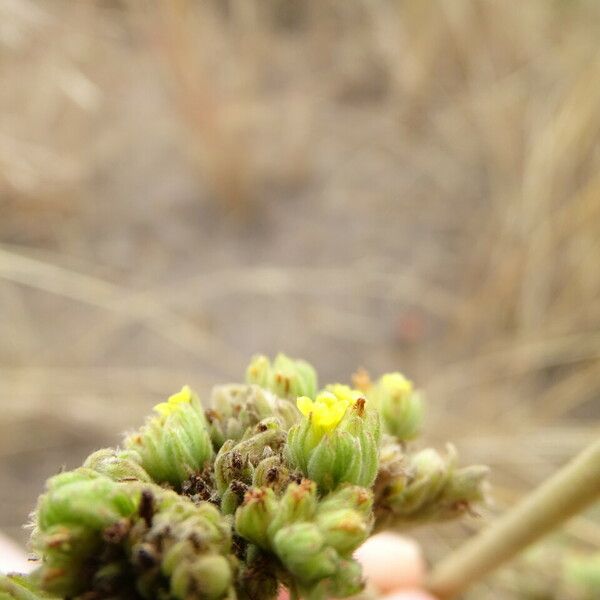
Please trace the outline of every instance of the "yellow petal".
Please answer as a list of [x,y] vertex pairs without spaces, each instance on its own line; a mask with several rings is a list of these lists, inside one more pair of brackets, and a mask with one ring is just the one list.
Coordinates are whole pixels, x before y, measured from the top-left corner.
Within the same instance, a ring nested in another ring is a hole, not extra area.
[[327,390],[333,394],[340,400],[345,402],[349,406],[353,406],[359,398],[364,398],[364,394],[360,390],[353,389],[346,385],[342,384],[333,384],[328,386],[327,385]]
[[167,401],[158,404],[153,408],[158,414],[164,417],[167,417],[174,413],[179,405],[187,403],[191,403],[193,395],[191,388],[186,385],[179,392],[169,397]]
[[313,400],[305,396],[301,396],[303,397],[298,397],[296,403],[298,408],[303,415],[307,417],[311,414],[314,408],[314,404]]

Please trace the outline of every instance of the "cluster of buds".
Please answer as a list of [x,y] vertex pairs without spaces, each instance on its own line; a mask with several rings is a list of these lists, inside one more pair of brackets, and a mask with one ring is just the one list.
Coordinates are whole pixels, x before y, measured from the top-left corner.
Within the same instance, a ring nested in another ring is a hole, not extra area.
[[434,521],[444,521],[458,517],[485,499],[485,483],[489,468],[479,465],[457,468],[457,452],[452,445],[448,445],[445,456],[432,448],[427,448],[412,454],[404,453],[401,445],[391,437],[385,436],[381,451],[381,465],[375,486],[376,506],[376,529],[397,529]]
[[235,529],[238,534],[264,552],[273,553],[284,567],[283,581],[291,580],[289,584],[301,594],[312,598],[341,597],[358,593],[362,588],[361,569],[352,558],[352,553],[367,537],[372,527],[372,493],[363,487],[347,485],[319,499],[315,483],[305,479],[300,484],[292,483],[279,498],[270,488],[254,488],[246,493],[244,501],[235,514]]
[[355,595],[365,584],[352,554],[373,530],[401,527],[458,516],[482,499],[483,467],[457,468],[454,452],[444,456],[430,449],[410,453],[406,444],[421,428],[422,400],[409,381],[398,373],[386,374],[374,383],[366,376],[352,388],[338,383],[319,389],[315,371],[307,362],[278,355],[273,361],[259,355],[248,365],[245,383],[216,386],[210,394],[211,406],[206,408],[188,386],[155,407],[154,413],[139,430],[126,436],[122,448],[98,450],[88,457],[81,468],[51,478],[33,516],[32,549],[39,558],[40,565],[29,578],[0,577],[0,598],[70,598],[84,600],[111,598],[162,598],[166,600],[274,600],[281,585],[310,600]]
[[184,600],[195,595],[209,599],[232,597],[237,562],[232,553],[232,539],[230,525],[217,508],[209,503],[195,504],[188,499],[162,487],[137,481],[117,482],[91,469],[85,467],[50,478],[47,492],[39,498],[32,541],[33,549],[43,558],[42,564],[33,576],[43,590],[59,597],[125,597],[150,599],[164,597]]
[[294,404],[288,400],[282,399],[269,390],[253,384],[229,384],[214,387],[210,399],[211,408],[206,410],[206,414],[209,424],[209,430],[214,446],[218,449],[227,441],[241,439],[250,428],[265,419],[274,419],[282,429],[286,431],[299,419],[300,415]]
[[246,491],[253,485],[260,485],[267,476],[267,470],[270,466],[276,470],[277,479],[281,479],[284,467],[280,458],[286,441],[286,432],[278,427],[275,422],[266,420],[256,426],[256,431],[240,441],[228,440],[221,448],[215,460],[214,467],[214,477],[216,489],[221,500],[221,509],[226,514],[233,514],[241,502]]

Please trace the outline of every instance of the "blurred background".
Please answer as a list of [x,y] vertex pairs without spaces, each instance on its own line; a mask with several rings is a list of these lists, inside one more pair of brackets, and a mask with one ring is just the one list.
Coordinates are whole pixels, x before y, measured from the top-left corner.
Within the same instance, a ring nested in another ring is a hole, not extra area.
[[[359,365],[373,372],[400,369],[427,391],[429,409],[425,441],[441,447],[448,439],[456,443],[464,462],[483,462],[493,466],[493,514],[506,508],[599,433],[600,411],[600,4],[592,0],[505,2],[490,0],[308,0],[300,3],[283,0],[0,0],[0,529],[24,542],[23,524],[46,478],[64,465],[75,468],[93,448],[118,443],[121,432],[138,424],[154,403],[187,382],[206,396],[214,383],[240,379],[251,354],[281,351],[313,361],[324,380],[347,380]],[[431,561],[485,522],[485,517],[420,535]],[[600,524],[584,515],[570,523],[568,533],[581,546],[600,544]]]

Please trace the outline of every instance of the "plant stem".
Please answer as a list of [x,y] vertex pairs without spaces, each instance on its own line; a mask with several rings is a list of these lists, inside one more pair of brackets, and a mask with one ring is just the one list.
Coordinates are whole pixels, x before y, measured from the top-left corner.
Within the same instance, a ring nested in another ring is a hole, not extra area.
[[441,600],[449,600],[454,598],[468,587],[513,557],[527,546],[600,498],[600,439],[592,444],[522,501],[518,506],[501,517],[494,523],[441,562],[433,571],[428,582],[428,589]]

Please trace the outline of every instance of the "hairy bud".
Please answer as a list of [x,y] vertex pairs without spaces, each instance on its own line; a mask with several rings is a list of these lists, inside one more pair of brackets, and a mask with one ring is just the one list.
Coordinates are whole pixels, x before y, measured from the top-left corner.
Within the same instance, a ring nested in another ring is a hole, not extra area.
[[155,482],[168,483],[177,489],[194,472],[201,471],[213,456],[213,450],[203,410],[198,398],[190,388],[185,386],[180,392],[170,397],[168,401],[157,405],[154,410],[159,414],[150,418],[140,431],[129,436],[125,441],[125,447],[138,453],[141,458],[141,465]]
[[277,513],[278,509],[278,503],[272,489],[266,489],[253,489],[248,492],[245,497],[244,502],[238,509],[235,515],[235,526],[237,533],[249,541],[264,549],[270,548],[270,542],[268,533],[269,525],[272,521]]
[[260,355],[253,358],[246,371],[246,383],[254,384],[271,391],[281,398],[295,399],[300,396],[307,396],[314,399],[317,388],[317,377],[314,368],[306,361],[292,359],[283,354],[278,354],[272,363],[266,356]]
[[141,465],[141,457],[136,451],[121,451],[107,448],[96,451],[87,458],[83,465],[116,481],[130,481],[135,480],[145,482],[151,482],[151,478]]
[[384,431],[400,440],[410,440],[417,436],[421,429],[423,417],[423,404],[420,392],[414,390],[412,382],[407,379],[399,372],[384,374],[369,391],[368,398],[374,402],[380,413]]

